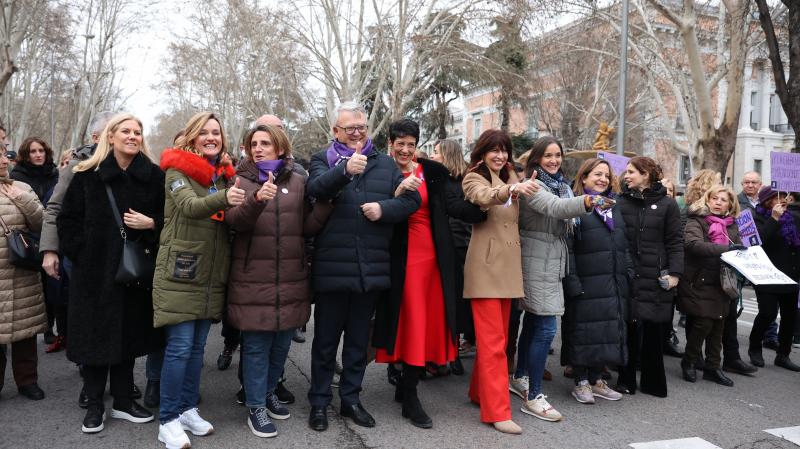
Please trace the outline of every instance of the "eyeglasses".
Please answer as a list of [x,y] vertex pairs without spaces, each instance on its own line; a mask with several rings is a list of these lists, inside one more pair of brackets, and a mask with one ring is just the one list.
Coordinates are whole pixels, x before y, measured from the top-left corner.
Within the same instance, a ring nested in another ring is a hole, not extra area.
[[337,125],[338,126],[334,126],[344,131],[346,135],[354,135],[357,131],[359,134],[363,134],[367,131],[367,126],[365,125],[361,125],[349,127],[342,127]]

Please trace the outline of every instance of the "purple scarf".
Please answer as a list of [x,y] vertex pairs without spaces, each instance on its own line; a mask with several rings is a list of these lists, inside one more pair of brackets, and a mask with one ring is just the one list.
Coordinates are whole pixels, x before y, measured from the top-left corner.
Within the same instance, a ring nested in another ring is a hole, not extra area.
[[713,215],[707,215],[705,218],[706,223],[709,224],[709,228],[708,235],[710,242],[722,245],[728,245],[729,241],[729,237],[727,231],[727,227],[734,223],[734,218],[730,216],[724,218]]
[[[788,210],[783,213],[778,221],[781,227],[781,234],[783,237],[786,244],[795,248],[800,248],[800,235],[798,235],[798,230],[791,215]],[[756,212],[769,220],[771,217],[771,209],[766,209],[759,204],[756,208]]]
[[266,182],[269,178],[269,173],[273,173],[273,180],[277,178],[278,173],[282,170],[285,165],[285,159],[277,159],[275,160],[266,160],[255,163],[259,173],[258,179],[260,183]]
[[[341,162],[347,160],[354,154],[354,150],[351,149],[344,144],[337,141],[338,140],[333,140],[326,153],[329,166],[331,168],[337,165]],[[362,155],[369,156],[374,149],[371,139],[368,139],[361,152]]]
[[[604,210],[598,207],[595,207],[593,212],[597,213],[609,230],[613,232],[615,228],[612,211],[612,208]],[[613,199],[614,195],[610,190],[606,192],[597,192],[591,189],[584,189],[584,193],[588,195],[596,195],[603,196]]]

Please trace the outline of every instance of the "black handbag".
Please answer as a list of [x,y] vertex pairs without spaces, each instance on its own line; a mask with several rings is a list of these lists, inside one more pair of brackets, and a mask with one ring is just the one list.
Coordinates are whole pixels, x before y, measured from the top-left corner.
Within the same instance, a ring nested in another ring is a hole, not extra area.
[[151,287],[155,268],[155,263],[154,254],[147,248],[139,242],[128,240],[126,231],[112,191],[107,183],[105,186],[108,198],[123,241],[123,249],[118,268],[115,277],[115,282],[120,284],[131,285],[131,284]]
[[32,232],[21,230],[11,230],[0,215],[0,224],[2,224],[4,234],[7,240],[8,255],[9,263],[14,266],[19,268],[37,271],[42,270],[42,257],[39,252],[39,237]]

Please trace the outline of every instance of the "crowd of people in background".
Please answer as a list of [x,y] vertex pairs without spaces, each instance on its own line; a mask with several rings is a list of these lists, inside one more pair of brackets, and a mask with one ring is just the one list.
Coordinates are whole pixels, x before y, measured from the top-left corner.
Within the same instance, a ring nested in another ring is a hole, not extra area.
[[[775,366],[800,371],[789,355],[797,342],[798,285],[756,285],[759,310],[749,337],[748,364],[740,355],[737,336],[738,296],[725,287],[722,253],[744,250],[735,218],[745,209],[752,210],[764,250],[776,267],[796,282],[800,279],[800,194],[763,187],[758,172],[745,173],[738,196],[713,170],[699,170],[680,196],[655,160],[637,155],[619,175],[605,159],[584,159],[573,179],[563,171],[565,152],[557,138],[542,137],[516,161],[510,136],[501,130],[483,131],[466,159],[458,141],[440,140],[429,155],[419,150],[420,128],[413,120],[398,120],[388,126],[388,155],[371,140],[364,107],[349,101],[336,108],[330,145],[305,162],[295,158],[282,121],[271,114],[258,119],[244,137],[238,161],[218,115],[205,111],[192,116],[157,162],[148,147],[142,122],[131,114],[98,113],[90,126],[93,143],[67,152],[57,161],[48,143],[37,137],[26,138],[12,162],[5,147],[0,154],[0,214],[6,239],[0,239],[0,383],[9,356],[18,393],[34,401],[46,398],[37,378],[37,334],[44,334],[47,354],[65,351],[84,379],[77,404],[86,409],[81,431],[96,434],[104,429],[106,383],[113,399],[109,417],[140,424],[159,419],[158,439],[169,449],[190,447],[190,435],[209,436],[215,427],[198,412],[205,344],[213,323],[222,322],[225,344],[216,366],[225,371],[240,347],[237,402],[245,406],[242,420],[256,437],[276,437],[276,421],[290,418],[295,395],[284,386],[286,362],[292,342],[305,342],[305,327],[314,313],[308,424],[314,431],[326,431],[334,387],[338,388],[341,415],[366,428],[376,424],[359,397],[367,363],[385,363],[401,416],[420,429],[435,427],[416,386],[424,376],[465,375],[464,358],[475,356],[467,398],[480,407],[480,420],[502,433],[519,434],[524,429],[512,420],[511,394],[519,395],[523,413],[549,422],[565,419],[550,402],[570,397],[546,390],[547,362],[560,327],[560,364],[575,383],[570,395],[581,404],[618,400],[638,392],[664,398],[669,394],[664,355],[679,357],[683,380],[696,383],[699,369],[703,379],[731,388],[734,384],[728,373],[751,375],[766,364],[762,346],[776,349]],[[39,243],[41,268],[22,265],[11,248],[11,234]],[[135,359],[146,356],[144,393],[134,383]],[[676,307],[686,336],[683,350],[674,324]]]

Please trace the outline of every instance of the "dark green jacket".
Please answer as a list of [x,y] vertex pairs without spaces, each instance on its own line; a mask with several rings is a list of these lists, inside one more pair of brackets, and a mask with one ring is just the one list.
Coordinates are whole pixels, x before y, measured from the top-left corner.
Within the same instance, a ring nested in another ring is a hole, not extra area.
[[[163,152],[160,166],[166,173],[165,188],[164,225],[161,235],[153,287],[154,326],[159,327],[199,319],[221,320],[225,299],[230,260],[230,233],[227,225],[222,221],[220,212],[228,208],[226,183],[234,174],[233,168],[229,165],[215,169],[202,157],[184,150],[174,149]],[[216,171],[217,180],[211,181]]]

